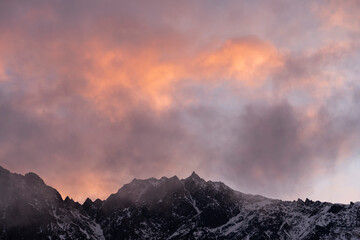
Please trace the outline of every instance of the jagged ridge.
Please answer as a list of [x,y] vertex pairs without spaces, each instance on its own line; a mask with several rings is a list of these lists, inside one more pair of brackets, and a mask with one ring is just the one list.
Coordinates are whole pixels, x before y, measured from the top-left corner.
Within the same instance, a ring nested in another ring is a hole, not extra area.
[[11,173],[7,170],[0,167],[0,225],[3,229],[0,233],[0,239],[160,239],[340,239],[360,239],[360,203],[342,204],[334,204],[310,200],[284,201],[246,194],[235,191],[220,182],[205,181],[194,172],[187,179],[180,179],[176,177],[157,179],[153,178],[142,180],[135,179],[121,188],[104,201],[98,199],[94,202],[88,198],[82,205],[67,197],[64,201],[56,190],[46,185],[40,177],[33,173],[29,173],[24,176]]

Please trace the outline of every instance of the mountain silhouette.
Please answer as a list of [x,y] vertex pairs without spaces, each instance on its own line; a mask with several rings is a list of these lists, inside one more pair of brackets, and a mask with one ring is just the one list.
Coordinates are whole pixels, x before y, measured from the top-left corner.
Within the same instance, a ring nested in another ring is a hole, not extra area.
[[169,178],[163,177],[159,179],[151,178],[143,180],[135,179],[121,188],[116,192],[103,201],[99,199],[93,201],[88,198],[82,205],[68,197],[63,199],[57,190],[45,184],[41,178],[33,172],[23,175],[17,174],[0,167],[0,239],[49,239],[53,240],[62,239],[360,239],[360,203],[336,204],[309,200],[285,201],[266,198],[262,196],[246,194],[234,190],[220,182],[205,181],[194,172],[188,178],[180,179],[176,176]]

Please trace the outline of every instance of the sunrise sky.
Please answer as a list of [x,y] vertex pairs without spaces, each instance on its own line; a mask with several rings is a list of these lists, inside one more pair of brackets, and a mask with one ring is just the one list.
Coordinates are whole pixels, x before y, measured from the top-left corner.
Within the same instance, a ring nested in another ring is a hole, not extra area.
[[23,173],[34,171],[64,196],[68,196],[82,202],[87,197],[104,199],[133,178],[172,176],[187,177],[194,171],[207,180],[218,180],[242,192],[290,200],[307,197],[314,200],[338,202],[360,201],[360,154],[360,64],[360,1],[258,1],[136,1],[84,0],[74,1],[0,0],[0,165],[14,172]]

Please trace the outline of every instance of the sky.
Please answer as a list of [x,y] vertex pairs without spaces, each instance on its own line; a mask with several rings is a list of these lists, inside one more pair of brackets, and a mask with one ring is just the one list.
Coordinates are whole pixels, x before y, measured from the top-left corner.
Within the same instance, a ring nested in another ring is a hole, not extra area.
[[81,202],[87,197],[104,199],[134,178],[174,176],[185,178],[195,171],[206,180],[221,181],[238,191],[280,199],[293,200],[297,198],[346,203],[360,200],[360,190],[357,184],[360,180],[360,83],[360,4],[358,0],[298,1],[273,0],[235,1],[224,0],[192,1],[130,1],[94,0],[64,1],[26,0],[20,1],[0,0],[0,165],[16,173],[35,172],[63,195]]

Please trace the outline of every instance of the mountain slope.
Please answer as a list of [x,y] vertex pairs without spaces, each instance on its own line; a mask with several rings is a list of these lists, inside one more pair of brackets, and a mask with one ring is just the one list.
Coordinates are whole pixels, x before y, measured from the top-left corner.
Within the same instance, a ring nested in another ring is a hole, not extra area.
[[63,201],[60,194],[54,189],[46,185],[41,178],[34,173],[29,173],[24,176],[17,174],[13,174],[1,167],[0,168],[0,239],[96,239],[104,239],[100,226],[83,211],[78,209],[72,204],[69,198]]
[[189,177],[181,180],[176,177],[168,178],[139,180],[135,179],[130,183],[125,185],[103,202],[99,199],[93,202],[89,198],[81,205],[66,197],[64,201],[56,190],[46,185],[36,174],[30,173],[24,176],[12,173],[0,167],[0,225],[3,229],[0,233],[0,239],[59,239],[240,239],[360,239],[360,203],[352,203],[348,205],[306,200],[286,201],[270,199],[264,197],[245,194],[235,191],[220,182],[207,182],[194,173]]

